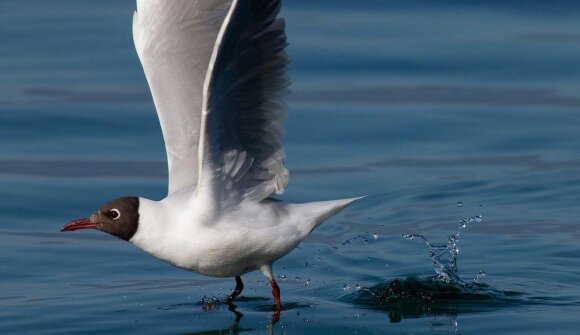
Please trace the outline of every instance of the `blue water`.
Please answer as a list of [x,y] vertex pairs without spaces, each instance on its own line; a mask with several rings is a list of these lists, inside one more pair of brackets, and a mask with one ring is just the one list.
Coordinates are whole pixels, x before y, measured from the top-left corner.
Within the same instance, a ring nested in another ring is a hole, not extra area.
[[370,195],[316,230],[299,248],[274,265],[286,309],[273,326],[270,290],[259,272],[245,276],[246,289],[233,311],[210,300],[226,296],[234,286],[233,279],[213,279],[179,270],[149,256],[129,244],[97,232],[59,233],[59,228],[69,220],[88,214],[107,200],[129,193],[159,200],[166,192],[165,153],[156,115],[130,36],[134,1],[2,0],[0,4],[0,333],[82,334],[234,334],[238,333],[333,334],[577,334],[580,317],[580,79],[580,3],[573,1],[286,1],[282,14],[287,18],[293,86],[285,139],[292,182],[283,199],[296,202]]

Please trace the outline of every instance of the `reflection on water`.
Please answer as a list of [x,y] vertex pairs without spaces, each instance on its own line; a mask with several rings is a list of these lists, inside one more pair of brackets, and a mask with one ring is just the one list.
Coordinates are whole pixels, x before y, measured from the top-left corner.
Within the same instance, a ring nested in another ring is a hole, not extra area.
[[475,282],[465,286],[440,281],[437,276],[420,278],[410,277],[403,279],[396,279],[369,287],[362,288],[349,297],[355,303],[370,308],[388,311],[391,322],[399,322],[403,319],[431,315],[454,315],[490,311],[526,303],[519,299],[524,293],[497,290],[485,284]]
[[[225,303],[221,300],[215,297],[203,297],[198,305],[201,305],[202,312],[216,312],[227,306],[227,310],[234,314],[235,318],[233,322],[229,328],[224,330],[208,331],[192,333],[187,334],[225,334],[234,335],[241,332],[254,331],[254,329],[245,329],[240,327],[240,322],[245,315],[238,310],[238,306],[233,303]],[[281,312],[274,309],[271,315],[271,321],[267,326],[268,334],[274,334],[274,327],[280,320],[281,316]],[[242,301],[247,302],[268,300],[261,298],[251,298],[245,297]],[[288,310],[297,307],[293,305],[289,307],[286,303],[284,306],[284,310]]]
[[[237,306],[233,304],[229,304],[228,310],[234,314],[235,318],[231,325],[226,329],[213,330],[205,331],[198,332],[184,333],[184,335],[236,335],[242,332],[254,331],[256,330],[251,328],[245,329],[240,327],[240,322],[243,316],[244,315],[236,310]],[[273,330],[274,321],[269,328]],[[272,332],[269,333],[272,334]]]

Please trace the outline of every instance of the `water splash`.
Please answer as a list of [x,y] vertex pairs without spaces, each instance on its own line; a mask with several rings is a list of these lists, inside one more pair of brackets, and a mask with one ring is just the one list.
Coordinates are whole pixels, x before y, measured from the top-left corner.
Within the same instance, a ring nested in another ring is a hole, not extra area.
[[487,275],[485,271],[480,271],[473,280],[474,283],[479,283],[481,278],[485,277]]
[[466,228],[468,224],[475,222],[477,223],[482,222],[483,218],[483,216],[481,215],[477,215],[466,219],[461,219],[459,223],[459,228],[462,229]]
[[[410,277],[390,280],[367,287],[357,285],[354,291],[348,283],[343,286],[345,293],[343,299],[350,302],[370,308],[387,312],[390,322],[399,322],[403,319],[419,317],[428,315],[449,318],[449,332],[455,334],[459,332],[456,316],[460,313],[477,313],[526,302],[521,299],[522,293],[517,292],[497,290],[480,281],[487,275],[485,271],[480,271],[470,280],[464,280],[459,276],[458,263],[458,256],[460,252],[460,238],[463,231],[471,225],[483,222],[483,215],[476,215],[459,220],[457,230],[446,238],[445,242],[439,244],[433,243],[423,236],[418,234],[405,234],[400,236],[410,241],[421,241],[427,248],[433,267],[435,275],[424,277]],[[365,235],[360,235],[352,239],[348,240],[349,244]],[[464,203],[458,202],[457,207],[464,207]],[[380,234],[378,238],[389,238]],[[384,268],[390,268],[388,262]],[[374,235],[367,239],[374,240]]]
[[[361,240],[363,244],[368,244],[372,241],[375,241],[380,239],[384,239],[391,238],[388,236],[384,236],[377,232],[366,232],[363,234],[361,234],[354,237],[346,240],[342,242],[342,246],[345,247],[350,245],[354,242],[358,240]],[[338,249],[338,247],[334,246],[333,245],[333,249]],[[380,225],[383,226],[385,225]]]
[[198,302],[201,304],[203,312],[204,311],[218,311],[223,302],[217,297],[215,296],[205,296]]
[[458,226],[458,231],[453,234],[448,236],[446,244],[436,244],[432,243],[424,236],[417,234],[405,234],[401,235],[404,239],[413,240],[418,239],[422,240],[429,250],[429,256],[434,266],[434,270],[436,273],[436,279],[443,283],[457,285],[464,288],[467,288],[474,283],[477,283],[487,274],[481,270],[471,282],[466,282],[459,277],[457,259],[460,251],[459,247],[460,235],[461,230],[466,228],[473,223],[480,223],[484,220],[482,215],[477,215],[469,218],[460,220]]

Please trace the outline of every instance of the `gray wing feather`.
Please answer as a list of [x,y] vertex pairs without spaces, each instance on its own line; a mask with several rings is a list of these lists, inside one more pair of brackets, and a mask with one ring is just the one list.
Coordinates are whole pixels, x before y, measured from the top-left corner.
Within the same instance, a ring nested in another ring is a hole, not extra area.
[[210,180],[222,179],[227,181],[228,188],[233,187],[245,198],[260,200],[273,194],[282,193],[287,185],[289,177],[288,171],[284,166],[285,154],[282,141],[282,123],[286,116],[287,107],[283,99],[289,86],[287,74],[288,56],[285,50],[287,44],[284,19],[277,18],[281,4],[281,0],[238,0],[233,2],[215,47],[206,81],[205,108],[203,112],[200,160],[200,169],[205,172],[200,173],[200,185],[204,179]]

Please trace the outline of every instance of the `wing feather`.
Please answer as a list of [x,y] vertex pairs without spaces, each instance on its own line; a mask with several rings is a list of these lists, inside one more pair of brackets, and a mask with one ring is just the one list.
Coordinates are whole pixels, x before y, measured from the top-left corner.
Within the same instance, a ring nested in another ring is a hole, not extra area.
[[285,154],[282,142],[282,123],[286,116],[287,108],[283,99],[290,84],[286,73],[289,59],[285,49],[287,44],[284,19],[277,18],[281,5],[281,0],[234,0],[218,35],[205,82],[199,158],[199,185],[203,184],[211,189],[227,187],[237,191],[243,198],[258,200],[283,192],[288,183],[289,174],[284,165]]
[[169,182],[168,194],[194,188],[198,180],[198,153],[203,97],[203,86],[210,60],[218,34],[231,5],[231,0],[137,0],[137,11],[134,15],[133,32],[136,49],[144,69],[157,111],[163,133],[168,161]]

